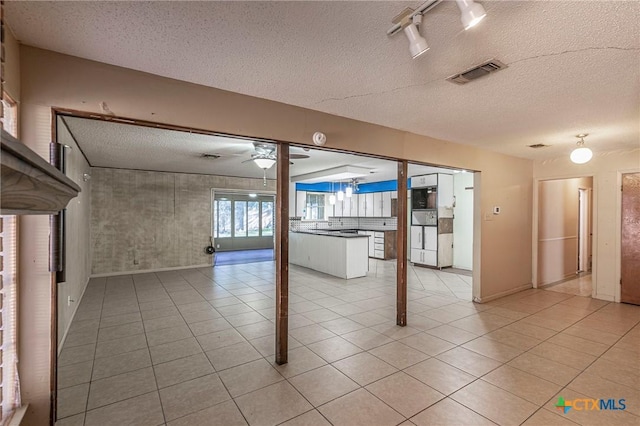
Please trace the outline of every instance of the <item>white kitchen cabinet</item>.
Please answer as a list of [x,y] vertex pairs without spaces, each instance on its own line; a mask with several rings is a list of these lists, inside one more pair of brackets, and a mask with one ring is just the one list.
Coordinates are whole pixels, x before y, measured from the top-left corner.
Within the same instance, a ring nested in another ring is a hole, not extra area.
[[397,191],[390,191],[391,197],[391,199],[396,199],[398,198],[398,194]]
[[368,251],[369,257],[374,257],[375,255],[375,243],[374,232],[372,231],[365,231],[367,236],[369,237]]
[[305,217],[306,207],[306,191],[297,191],[296,194],[296,205],[295,216],[304,218]]
[[351,196],[353,197],[345,197],[343,203],[343,216],[348,217],[357,216],[357,205],[355,208],[354,205],[356,204],[355,200],[356,200],[355,196]]
[[365,212],[364,216],[367,217],[373,217],[374,215],[374,193],[366,193],[368,194],[364,194],[365,198]]
[[373,196],[372,206],[373,208],[373,217],[382,217],[382,192],[377,192],[372,194]]
[[436,251],[438,248],[438,241],[437,226],[424,226],[424,249]]
[[334,206],[333,207],[333,214],[328,215],[330,216],[339,217],[343,217],[344,215],[343,211],[344,207],[344,201],[336,200],[336,202]]
[[[413,249],[423,249],[423,227],[421,226],[411,226],[411,233],[410,237],[411,247]],[[413,260],[413,255],[412,258],[412,262]]]
[[434,186],[438,185],[438,180],[436,174],[431,174],[427,175],[415,176],[411,177],[411,188],[417,188],[421,187]]
[[391,206],[392,192],[390,191],[385,191],[387,192],[382,192],[381,207],[381,217],[391,217],[391,213],[392,211]]

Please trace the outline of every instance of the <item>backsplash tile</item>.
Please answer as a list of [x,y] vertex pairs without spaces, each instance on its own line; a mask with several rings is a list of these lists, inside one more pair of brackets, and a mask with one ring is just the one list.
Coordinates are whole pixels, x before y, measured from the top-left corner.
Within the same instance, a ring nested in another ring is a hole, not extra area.
[[303,221],[299,218],[291,218],[289,222],[290,226],[290,230],[295,231],[313,230],[320,229],[320,230],[327,229],[335,230],[346,229],[372,229],[397,230],[397,217],[387,218],[374,218],[368,217],[364,218],[350,217],[330,217],[328,221]]

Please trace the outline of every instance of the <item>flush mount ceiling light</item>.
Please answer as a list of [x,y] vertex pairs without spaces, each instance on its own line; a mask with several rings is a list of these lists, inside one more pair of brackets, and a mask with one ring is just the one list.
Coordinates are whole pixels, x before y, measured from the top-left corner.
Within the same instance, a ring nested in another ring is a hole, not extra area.
[[590,161],[593,155],[592,150],[584,146],[584,138],[588,136],[588,134],[579,134],[575,136],[581,140],[577,142],[577,148],[573,150],[571,154],[570,153],[570,158],[573,163],[580,164],[584,164]]
[[[387,36],[392,36],[403,30],[409,41],[409,45],[411,55],[414,59],[424,54],[429,48],[426,39],[420,35],[419,28],[422,22],[422,16],[442,2],[444,0],[430,0],[425,3],[415,10],[410,8],[405,8],[402,12],[392,19],[393,25],[387,32]],[[485,9],[482,5],[471,0],[455,0],[461,13],[461,21],[465,30],[469,29],[478,24],[487,15]]]
[[486,12],[484,8],[481,4],[476,3],[472,0],[455,0],[460,10],[461,14],[461,21],[465,30],[467,30],[473,27],[479,23],[482,19],[486,17]]

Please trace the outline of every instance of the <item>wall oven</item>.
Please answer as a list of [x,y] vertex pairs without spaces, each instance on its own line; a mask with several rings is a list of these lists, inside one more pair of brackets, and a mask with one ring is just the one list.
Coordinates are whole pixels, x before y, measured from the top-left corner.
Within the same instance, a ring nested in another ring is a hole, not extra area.
[[437,198],[437,186],[431,186],[433,187],[415,188],[411,188],[411,206],[412,210],[428,210],[437,208],[436,202]]

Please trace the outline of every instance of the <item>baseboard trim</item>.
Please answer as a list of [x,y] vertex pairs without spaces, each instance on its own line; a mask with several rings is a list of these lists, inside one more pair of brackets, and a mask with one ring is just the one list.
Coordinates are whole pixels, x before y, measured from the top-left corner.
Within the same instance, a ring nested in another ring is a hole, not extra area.
[[529,283],[524,285],[492,295],[481,298],[475,298],[473,302],[482,303],[486,303],[518,292],[529,289],[533,288],[532,283]]
[[607,301],[612,302],[616,302],[614,296],[598,294],[596,294],[591,296],[592,298]]
[[[83,298],[89,283],[90,277],[87,277],[83,290],[80,296],[76,302],[75,307],[70,320],[65,329],[61,340],[58,345],[57,352],[59,356],[66,340],[67,335],[70,327],[74,319],[81,302]],[[59,283],[62,284],[64,283]]]
[[128,271],[123,271],[106,273],[92,274],[89,276],[92,278],[97,278],[113,276],[128,275],[147,273],[162,272],[170,271],[175,270],[180,270],[196,268],[209,267],[213,267],[213,264],[198,264],[200,265],[179,266],[175,267],[161,268],[142,270]]

